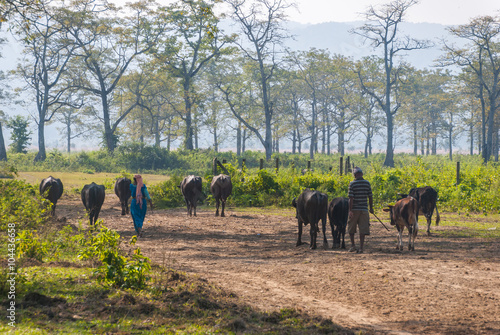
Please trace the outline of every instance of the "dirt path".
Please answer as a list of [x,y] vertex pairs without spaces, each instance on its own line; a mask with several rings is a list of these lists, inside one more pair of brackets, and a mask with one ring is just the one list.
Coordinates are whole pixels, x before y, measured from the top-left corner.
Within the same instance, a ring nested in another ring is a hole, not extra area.
[[[313,315],[320,315],[354,331],[361,330],[371,333],[386,334],[500,334],[500,244],[496,241],[467,238],[426,237],[422,226],[416,242],[416,251],[399,253],[395,250],[396,231],[387,232],[380,224],[374,222],[364,254],[355,254],[344,251],[326,249],[310,250],[307,244],[296,248],[297,226],[293,212],[284,211],[280,216],[263,210],[260,214],[239,212],[235,209],[229,209],[225,218],[215,218],[213,209],[200,210],[197,217],[189,218],[184,210],[158,210],[148,214],[144,227],[145,235],[137,244],[146,256],[157,262],[185,272],[197,274],[236,294],[245,303],[268,311],[283,308],[295,308]],[[135,234],[130,216],[121,217],[119,203],[114,195],[108,194],[100,216],[108,226],[127,238]],[[83,206],[77,197],[70,198],[65,195],[58,204],[57,215],[75,223],[84,216]],[[446,230],[455,228],[433,225],[433,230]],[[308,226],[302,241],[308,241]],[[331,246],[331,232],[327,237]],[[446,212],[441,219],[446,222]]]

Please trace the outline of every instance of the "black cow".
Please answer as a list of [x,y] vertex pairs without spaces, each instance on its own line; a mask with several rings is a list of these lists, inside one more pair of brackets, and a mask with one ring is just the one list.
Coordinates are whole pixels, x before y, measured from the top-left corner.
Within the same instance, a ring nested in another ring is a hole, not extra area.
[[131,196],[130,186],[131,182],[131,180],[125,177],[116,180],[114,188],[114,191],[120,201],[122,211],[120,215],[124,215],[129,214],[129,208],[128,201]]
[[194,216],[196,216],[196,211],[197,203],[199,198],[202,193],[202,179],[198,176],[190,175],[185,177],[179,186],[184,197],[187,207],[188,215],[192,216],[194,211]]
[[412,188],[407,195],[405,194],[400,194],[401,198],[405,198],[408,196],[415,198],[419,203],[420,213],[426,217],[427,223],[427,234],[430,235],[430,228],[432,216],[435,208],[436,212],[436,225],[439,225],[440,220],[440,216],[436,205],[438,197],[437,191],[435,191],[431,186],[424,186],[426,187]]
[[41,181],[39,188],[40,194],[50,201],[52,202],[52,207],[51,214],[54,215],[56,206],[58,200],[62,196],[63,190],[63,185],[60,179],[49,176]]
[[333,238],[333,248],[340,248],[345,249],[345,235],[348,217],[349,209],[349,199],[347,198],[338,197],[333,199],[329,204],[328,211],[328,215],[332,232]]
[[398,200],[394,206],[389,206],[383,210],[390,213],[391,225],[395,225],[398,231],[398,243],[396,249],[403,251],[402,234],[406,226],[408,229],[409,239],[408,250],[414,250],[414,245],[418,230],[418,224],[419,202],[414,198],[408,195],[408,197]]
[[230,176],[222,174],[213,177],[210,187],[210,190],[213,196],[216,201],[216,212],[215,216],[219,216],[219,210],[220,202],[222,202],[221,218],[225,216],[224,212],[225,206],[226,201],[228,197],[232,192],[232,184]]
[[298,198],[293,199],[292,204],[296,209],[296,217],[298,220],[298,238],[296,246],[299,246],[303,244],[301,240],[302,232],[302,225],[310,224],[310,249],[317,249],[316,241],[319,230],[318,224],[321,219],[322,223],[324,240],[324,248],[326,241],[325,230],[327,213],[328,199],[327,195],[318,191],[314,191],[309,189],[305,189]]
[[97,220],[102,206],[104,202],[105,196],[105,189],[104,185],[98,185],[93,182],[84,186],[81,192],[81,198],[84,205],[89,215],[90,226],[93,226]]

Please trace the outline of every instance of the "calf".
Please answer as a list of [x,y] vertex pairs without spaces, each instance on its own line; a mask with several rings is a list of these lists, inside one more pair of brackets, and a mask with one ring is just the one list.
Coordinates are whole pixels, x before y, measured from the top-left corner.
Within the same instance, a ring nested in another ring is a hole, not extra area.
[[120,178],[116,180],[114,188],[115,193],[119,199],[120,201],[122,211],[120,215],[124,215],[129,214],[129,208],[128,201],[131,196],[130,186],[131,182],[131,180],[125,177],[124,178]]
[[51,215],[55,215],[55,210],[58,199],[62,196],[63,190],[63,185],[60,179],[49,176],[41,181],[39,188],[40,194],[52,203]]
[[221,201],[222,203],[221,217],[225,216],[224,212],[225,206],[226,201],[228,197],[232,192],[232,184],[230,176],[222,174],[214,176],[210,186],[210,190],[213,196],[216,201],[216,211],[215,216],[219,216],[219,208]]
[[391,225],[396,225],[398,232],[398,243],[396,249],[403,251],[402,234],[406,225],[408,229],[409,235],[409,240],[408,249],[413,251],[415,239],[417,235],[418,229],[418,223],[419,203],[414,197],[408,197],[398,200],[394,206],[388,206],[388,208],[384,208],[383,210],[390,213]]
[[325,233],[328,199],[327,195],[318,191],[314,191],[306,188],[298,197],[293,199],[292,204],[296,209],[296,217],[298,220],[298,238],[296,246],[299,246],[303,244],[301,240],[302,232],[302,225],[310,224],[310,249],[316,249],[317,247],[316,241],[319,230],[318,224],[321,219],[322,223],[324,242],[324,248],[327,245]]
[[192,216],[194,211],[194,216],[196,216],[196,211],[197,203],[199,198],[202,193],[202,179],[198,176],[190,175],[185,177],[179,186],[184,197],[187,207],[188,215]]
[[105,189],[104,185],[98,185],[93,182],[92,183],[84,186],[81,192],[81,198],[84,205],[89,215],[89,220],[90,226],[93,226],[97,220],[102,206],[105,198]]
[[435,191],[431,186],[424,186],[426,187],[413,188],[409,191],[408,195],[404,194],[399,194],[403,198],[410,196],[416,199],[419,203],[420,213],[426,217],[427,223],[427,234],[430,235],[430,228],[432,216],[435,208],[436,212],[436,225],[439,225],[440,220],[440,216],[436,205],[438,197],[437,191]]
[[[329,204],[328,209],[328,215],[332,232],[333,238],[333,248],[340,248],[345,249],[345,235],[348,217],[349,209],[349,199],[347,198],[338,197],[333,199]],[[325,228],[323,225],[323,233],[325,236]]]

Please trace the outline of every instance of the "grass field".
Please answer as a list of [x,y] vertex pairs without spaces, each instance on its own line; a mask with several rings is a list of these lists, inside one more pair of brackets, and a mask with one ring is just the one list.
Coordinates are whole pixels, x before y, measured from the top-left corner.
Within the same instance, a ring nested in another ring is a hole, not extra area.
[[[93,182],[100,184],[108,183],[115,180],[121,174],[111,173],[96,173],[92,174],[80,172],[56,172],[51,175],[62,180],[65,189],[80,188],[84,185]],[[18,172],[17,178],[26,180],[28,183],[38,185],[42,179],[48,177],[52,173],[46,172]],[[169,176],[149,174],[142,174],[144,182],[148,185],[154,185],[164,181],[168,180]]]

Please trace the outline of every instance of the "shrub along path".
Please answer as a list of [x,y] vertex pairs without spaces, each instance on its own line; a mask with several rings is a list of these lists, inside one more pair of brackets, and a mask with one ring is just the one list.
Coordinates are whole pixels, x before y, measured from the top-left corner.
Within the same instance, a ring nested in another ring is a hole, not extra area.
[[[145,236],[136,242],[144,254],[156,262],[178,270],[196,274],[234,293],[244,302],[260,309],[269,311],[291,308],[327,318],[340,325],[355,332],[359,330],[370,333],[413,334],[431,333],[440,334],[500,334],[500,246],[498,234],[486,235],[480,230],[446,224],[456,219],[456,214],[442,213],[442,226],[432,226],[433,237],[425,236],[424,219],[420,217],[420,229],[413,252],[396,252],[396,229],[387,232],[377,221],[372,220],[372,235],[368,237],[365,254],[348,253],[344,250],[322,249],[310,250],[307,244],[296,248],[297,226],[294,212],[290,210],[251,209],[247,210],[229,209],[225,218],[214,218],[214,208],[202,208],[196,217],[187,217],[185,209],[157,210],[147,216],[144,228]],[[112,194],[108,194],[100,216],[108,227],[114,229],[128,240],[134,233],[130,216],[121,217],[118,199]],[[79,198],[64,195],[58,204],[57,215],[75,223],[85,215]],[[462,216],[458,219],[466,225],[496,219],[477,215],[469,217]],[[306,227],[302,241],[308,241],[310,227]],[[500,229],[497,218],[490,230]],[[388,226],[386,214],[378,213]],[[326,235],[331,246],[331,232]]]

